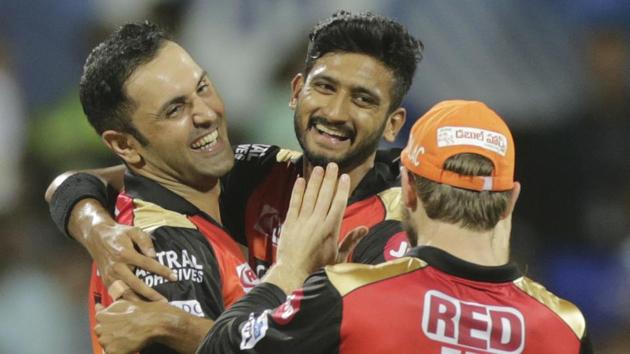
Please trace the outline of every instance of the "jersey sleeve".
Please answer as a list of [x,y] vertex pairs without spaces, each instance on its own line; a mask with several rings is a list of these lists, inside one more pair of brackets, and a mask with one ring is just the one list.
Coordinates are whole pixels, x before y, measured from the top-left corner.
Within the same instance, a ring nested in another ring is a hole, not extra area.
[[245,144],[234,147],[235,161],[235,165],[229,173],[221,178],[222,190],[220,199],[222,219],[224,225],[230,232],[236,241],[242,244],[246,244],[244,224],[245,224],[245,208],[248,200],[254,189],[263,179],[276,160],[276,156],[281,149],[276,146],[257,144]]
[[351,262],[365,264],[377,264],[404,256],[411,247],[407,234],[403,229],[401,221],[393,220],[385,220],[373,226],[365,237],[359,243],[356,247],[351,256]]
[[295,291],[287,297],[275,284],[263,283],[254,289],[219,318],[198,350],[197,354],[220,353],[338,353],[342,305],[341,296],[328,280],[323,271],[314,274],[306,281],[303,288]]

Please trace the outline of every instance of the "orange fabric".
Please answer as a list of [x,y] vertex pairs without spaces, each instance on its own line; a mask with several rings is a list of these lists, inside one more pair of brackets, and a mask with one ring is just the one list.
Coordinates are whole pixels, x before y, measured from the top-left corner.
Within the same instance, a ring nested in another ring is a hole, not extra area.
[[[434,106],[429,111],[416,121],[410,133],[409,142],[401,154],[401,161],[406,168],[415,174],[436,182],[450,185],[456,187],[480,191],[486,190],[497,191],[512,190],[514,183],[515,152],[513,139],[510,131],[505,122],[491,109],[483,103],[476,101],[451,100],[441,102]],[[472,153],[481,155],[492,161],[494,165],[493,175],[488,177],[484,176],[463,176],[453,172],[443,170],[444,163],[449,157],[463,153]]]

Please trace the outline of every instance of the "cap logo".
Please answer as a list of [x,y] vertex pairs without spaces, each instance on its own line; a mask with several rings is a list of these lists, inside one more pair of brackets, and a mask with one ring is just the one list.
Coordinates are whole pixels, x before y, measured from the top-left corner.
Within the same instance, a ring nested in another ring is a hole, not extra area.
[[503,134],[483,129],[468,127],[461,127],[447,126],[445,127],[440,127],[437,131],[437,143],[438,147],[443,147],[465,145],[470,145],[482,148],[504,156],[506,155],[507,147],[507,139]]
[[416,167],[420,165],[419,156],[425,152],[423,146],[419,146],[415,144],[415,140],[412,134],[410,137],[409,143],[408,156],[409,159],[413,164]]

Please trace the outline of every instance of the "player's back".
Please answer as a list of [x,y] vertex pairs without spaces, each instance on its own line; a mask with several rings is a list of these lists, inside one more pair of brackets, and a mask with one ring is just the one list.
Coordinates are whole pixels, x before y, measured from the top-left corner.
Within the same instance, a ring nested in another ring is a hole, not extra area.
[[590,352],[590,343],[584,338],[586,330],[584,318],[574,305],[553,295],[538,284],[524,277],[513,264],[497,267],[484,267],[465,262],[435,248],[423,247],[412,250],[411,256],[372,267],[350,264],[331,267],[326,270],[328,278],[343,297],[343,312],[340,330],[340,353],[428,353],[451,354],[484,353],[550,353],[557,354]]

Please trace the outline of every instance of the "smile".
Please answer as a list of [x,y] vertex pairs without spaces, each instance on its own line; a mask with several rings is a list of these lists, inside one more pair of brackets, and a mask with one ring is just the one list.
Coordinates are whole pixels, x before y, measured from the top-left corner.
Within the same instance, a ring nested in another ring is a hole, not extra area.
[[339,131],[337,130],[331,129],[321,124],[315,124],[314,127],[320,134],[324,134],[337,139],[344,141],[350,138],[349,134],[346,132]]
[[217,144],[218,140],[218,131],[215,129],[214,131],[198,139],[190,145],[191,148],[195,150],[210,150]]

